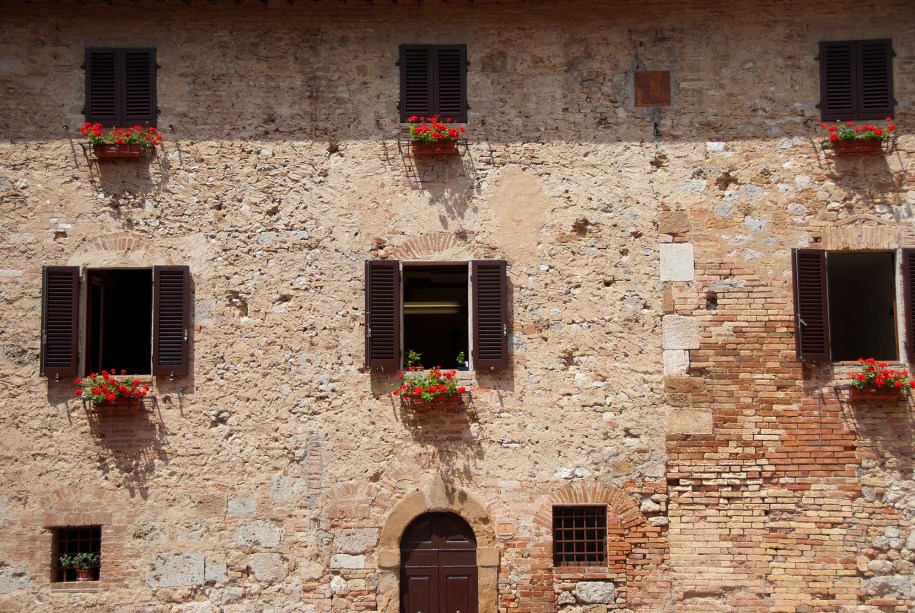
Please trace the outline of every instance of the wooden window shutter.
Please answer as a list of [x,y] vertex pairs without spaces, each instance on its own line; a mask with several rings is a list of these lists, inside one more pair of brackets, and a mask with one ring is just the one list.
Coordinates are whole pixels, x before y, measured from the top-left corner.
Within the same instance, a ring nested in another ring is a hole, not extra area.
[[123,87],[124,111],[123,125],[128,126],[138,124],[154,126],[157,118],[156,99],[156,68],[155,49],[125,49],[124,54],[124,83]]
[[400,272],[400,262],[395,260],[367,260],[365,269],[366,273],[365,299],[366,325],[366,366],[372,369],[395,371],[401,368],[401,338],[402,304]]
[[856,45],[860,68],[859,77],[860,82],[858,119],[883,119],[894,114],[894,104],[892,62],[892,41],[888,39],[859,41]]
[[478,370],[496,370],[508,368],[508,306],[507,263],[502,260],[474,260],[471,268],[472,289],[473,367]]
[[432,48],[428,46],[408,45],[400,45],[400,52],[401,94],[400,117],[402,122],[406,122],[409,117],[414,115],[427,117],[433,115],[433,57]]
[[453,46],[442,46],[435,48],[436,59],[435,66],[435,99],[433,105],[433,112],[441,115],[441,119],[449,119],[453,122],[467,122],[466,87],[466,45],[455,45]]
[[119,100],[117,80],[118,64],[117,50],[111,49],[96,49],[88,48],[86,52],[85,62],[86,78],[86,100],[85,115],[86,121],[111,126],[118,124],[120,118],[118,114]]
[[153,307],[153,356],[152,373],[157,376],[185,376],[189,374],[190,302],[190,275],[188,266],[155,266],[153,270],[154,274]]
[[904,248],[902,252],[903,297],[905,308],[904,312],[905,322],[906,344],[906,354],[908,363],[915,363],[915,292],[915,257],[915,249],[909,248]]
[[79,267],[61,266],[49,266],[43,268],[41,349],[40,371],[42,375],[55,378],[76,376],[78,365],[79,293]]
[[827,362],[831,360],[826,261],[826,252],[821,250],[803,249],[792,250],[794,290],[796,353],[798,360],[809,362]]

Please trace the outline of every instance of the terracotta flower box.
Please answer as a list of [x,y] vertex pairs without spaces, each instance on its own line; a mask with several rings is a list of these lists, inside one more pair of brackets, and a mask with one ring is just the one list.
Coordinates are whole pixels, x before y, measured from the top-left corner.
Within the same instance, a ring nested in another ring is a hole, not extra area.
[[401,406],[408,409],[421,410],[434,409],[438,408],[445,409],[456,409],[469,404],[470,397],[469,393],[457,393],[449,395],[443,395],[434,397],[432,401],[424,401],[421,397],[412,395],[400,395]]
[[834,141],[830,141],[833,149],[836,154],[846,154],[863,153],[878,152],[882,151],[882,139],[872,138],[870,139],[842,139]]
[[902,391],[902,387],[898,390],[879,389],[873,388],[862,388],[850,387],[850,399],[854,401],[866,401],[870,400],[879,401],[894,401],[899,399]]
[[92,143],[92,151],[95,157],[99,159],[134,158],[139,158],[144,155],[144,146],[140,143],[128,143],[124,144],[110,143]]
[[411,147],[413,155],[453,155],[457,153],[456,141],[451,140],[445,141],[433,142],[411,141]]
[[137,409],[142,408],[142,398],[136,397],[132,398],[122,398],[112,401],[107,401],[100,403],[93,403],[93,408],[97,410],[106,411],[117,411],[131,409]]

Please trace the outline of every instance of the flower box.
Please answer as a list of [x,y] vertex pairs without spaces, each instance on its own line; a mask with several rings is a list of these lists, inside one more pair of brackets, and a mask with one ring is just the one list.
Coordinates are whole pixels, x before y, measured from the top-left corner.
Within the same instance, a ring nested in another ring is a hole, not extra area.
[[858,388],[852,387],[850,391],[850,399],[853,401],[895,401],[899,399],[901,390],[893,390],[870,388]]
[[875,139],[850,139],[830,141],[833,149],[836,154],[848,154],[863,153],[878,152],[882,151],[882,139],[873,138]]
[[434,397],[431,401],[423,400],[421,396],[417,395],[407,395],[405,394],[400,396],[401,406],[406,409],[418,410],[437,409],[435,408],[447,409],[449,408],[456,409],[469,404],[470,397],[470,393],[455,393],[448,395],[442,395]]
[[456,141],[452,140],[445,140],[447,141],[433,142],[411,141],[411,147],[413,155],[453,155],[457,153]]
[[124,144],[110,143],[92,143],[92,149],[93,155],[99,159],[130,158],[140,158],[144,153],[143,146],[139,143],[128,143]]
[[134,397],[132,398],[119,398],[113,401],[106,401],[98,403],[93,402],[93,407],[97,410],[115,410],[136,409],[142,407],[142,399],[138,397]]

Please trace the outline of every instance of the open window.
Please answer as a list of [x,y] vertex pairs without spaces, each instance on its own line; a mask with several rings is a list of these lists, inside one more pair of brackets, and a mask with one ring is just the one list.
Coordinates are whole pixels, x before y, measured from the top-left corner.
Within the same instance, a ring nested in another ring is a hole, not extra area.
[[[151,268],[113,269],[87,269],[83,277],[85,292],[80,292],[80,268],[65,267],[45,267],[43,274],[41,373],[53,378],[72,377],[108,368],[125,369],[131,375],[186,376],[189,370],[190,275],[187,266],[158,266]],[[82,329],[84,353],[80,361],[79,340]]]
[[394,371],[403,367],[406,350],[421,353],[423,366],[460,367],[458,356],[461,352],[474,370],[502,370],[508,367],[508,316],[506,263],[501,260],[482,260],[460,263],[403,263],[392,260],[366,261],[366,363],[369,368]]
[[[898,324],[896,254],[888,251],[879,252],[849,251],[835,252],[807,249],[796,249],[793,253],[795,316],[797,358],[803,361],[852,361],[862,357],[871,357],[884,361],[900,361]],[[912,346],[913,312],[911,284],[915,261],[911,256],[913,250],[904,249],[902,253],[903,291],[909,352]]]

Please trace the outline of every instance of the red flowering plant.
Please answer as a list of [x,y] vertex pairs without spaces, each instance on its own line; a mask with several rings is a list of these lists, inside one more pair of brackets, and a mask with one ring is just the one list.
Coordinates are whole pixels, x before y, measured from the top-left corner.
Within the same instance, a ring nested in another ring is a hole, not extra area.
[[467,390],[464,386],[457,386],[456,371],[442,371],[438,366],[427,371],[419,367],[409,367],[406,372],[397,375],[401,381],[391,393],[404,399],[421,400],[428,403],[433,402],[436,398],[451,397],[457,394],[464,394]]
[[[73,381],[82,387],[75,390],[75,396],[83,398],[90,398],[95,405],[111,404],[120,399],[141,398],[147,396],[150,389],[149,385],[141,384],[140,380],[135,378],[131,379],[120,380],[106,370],[102,370],[100,374],[92,373],[87,378],[77,378]],[[121,370],[121,375],[125,375],[127,370]],[[111,373],[116,372],[112,369]]]
[[859,358],[860,372],[847,374],[851,377],[851,383],[854,388],[865,390],[872,389],[894,391],[902,391],[907,388],[915,388],[915,381],[911,381],[909,371],[904,370],[887,369],[887,363],[877,361],[873,358]]
[[408,122],[413,123],[418,123],[418,125],[411,125],[410,130],[412,141],[432,143],[458,140],[465,131],[465,127],[461,126],[453,125],[451,118],[446,118],[444,123],[439,121],[440,114],[437,114],[432,117],[423,117],[412,116],[408,118]]
[[117,144],[139,143],[144,150],[151,150],[158,146],[162,140],[163,136],[155,127],[143,127],[138,125],[128,128],[112,128],[106,133],[100,123],[85,122],[80,129],[81,134],[94,144],[102,144],[106,143]]
[[857,124],[852,121],[838,121],[833,124],[821,123],[819,128],[828,132],[830,141],[849,140],[867,140],[872,139],[887,140],[891,138],[896,129],[891,117],[887,117],[885,120],[888,124],[882,127],[871,124]]

